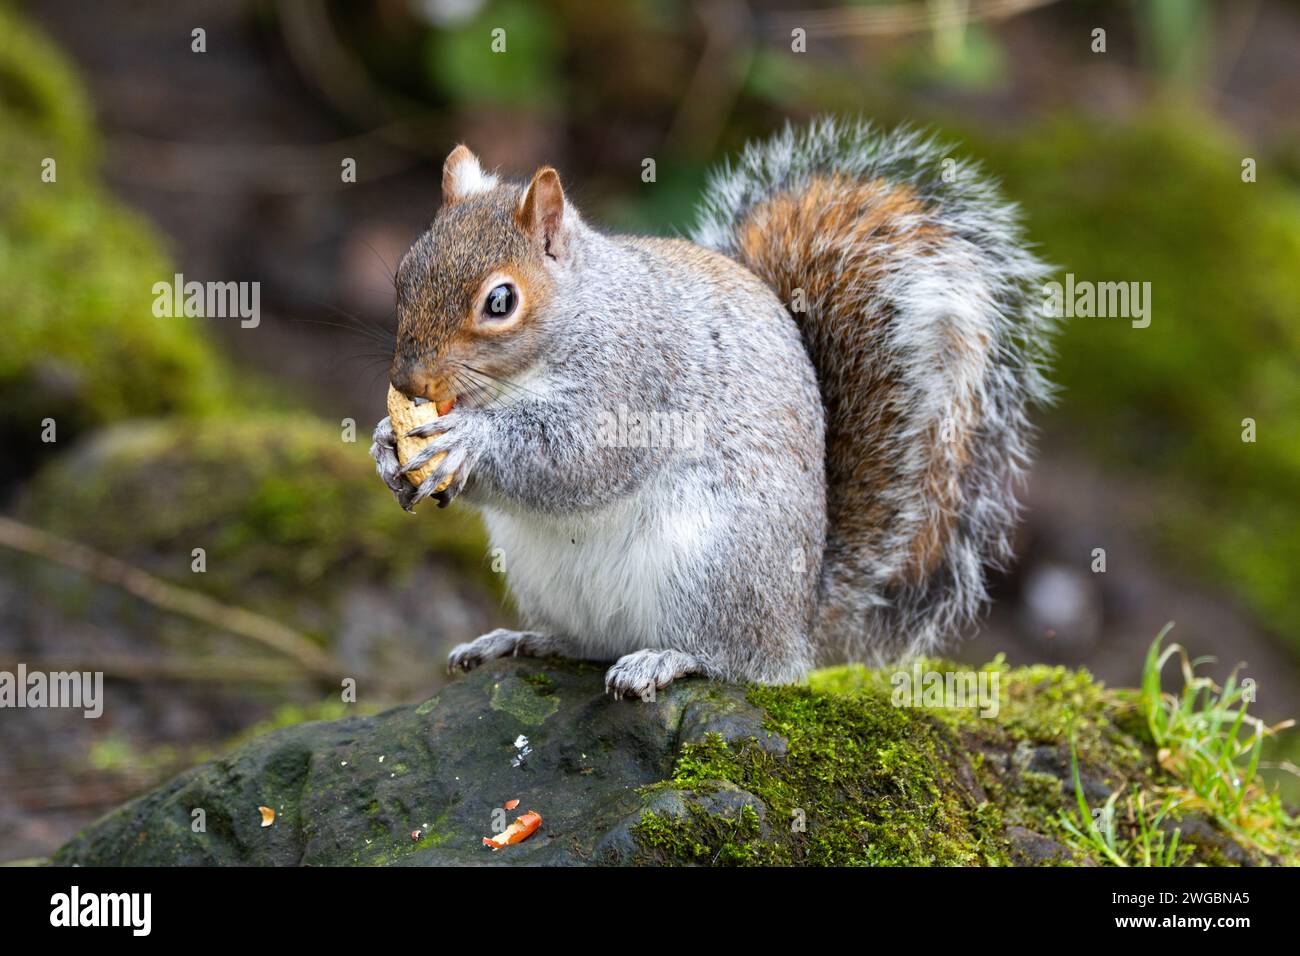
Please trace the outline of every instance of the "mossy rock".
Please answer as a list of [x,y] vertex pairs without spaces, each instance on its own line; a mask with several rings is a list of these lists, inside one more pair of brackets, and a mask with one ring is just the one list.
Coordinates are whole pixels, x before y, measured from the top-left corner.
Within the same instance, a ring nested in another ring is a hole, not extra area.
[[[400,640],[407,647],[402,659],[369,660],[387,673],[409,673],[402,660],[436,658],[439,644],[469,639],[490,621],[479,619],[501,601],[501,575],[492,572],[480,519],[467,508],[422,506],[414,517],[401,509],[375,475],[364,426],[350,443],[337,424],[304,415],[251,416],[226,419],[136,421],[103,428],[47,465],[27,484],[18,514],[33,525],[80,542],[179,585],[280,620],[324,644],[340,644],[373,657],[375,641]],[[59,577],[49,588],[68,601],[68,584]],[[91,613],[103,604],[91,595],[81,613]],[[203,549],[201,574],[195,571],[195,549]]]
[[[4,316],[5,347],[0,350],[0,438],[8,451],[0,471],[0,481],[20,476],[59,446],[42,440],[43,420],[54,419],[60,443],[97,425],[127,417],[171,413],[201,414],[214,412],[229,400],[229,372],[194,318],[157,318],[152,313],[153,283],[171,279],[174,271],[151,226],[108,196],[100,182],[90,107],[81,85],[53,44],[9,8],[0,6],[0,315]],[[42,177],[46,158],[54,161],[56,178],[48,183]]]
[[[118,809],[56,852],[54,863],[87,865],[624,864],[969,865],[1090,863],[1058,821],[1074,803],[1069,745],[1060,736],[1073,726],[1080,755],[1082,788],[1097,803],[1115,788],[1162,773],[1133,724],[1129,694],[1107,692],[1084,673],[1044,667],[1012,671],[995,664],[1004,692],[1000,714],[991,718],[894,706],[887,672],[845,667],[817,674],[809,686],[770,688],[682,680],[649,701],[615,700],[604,693],[602,666],[553,660],[506,659],[489,663],[426,702],[378,715],[299,725],[268,734]],[[1269,862],[1212,827],[1194,820],[1184,838],[1193,849],[1192,861]],[[536,835],[494,852],[482,840],[530,809],[544,818]],[[261,805],[275,810],[274,824],[262,827]],[[196,808],[205,811],[205,832],[192,828]]]

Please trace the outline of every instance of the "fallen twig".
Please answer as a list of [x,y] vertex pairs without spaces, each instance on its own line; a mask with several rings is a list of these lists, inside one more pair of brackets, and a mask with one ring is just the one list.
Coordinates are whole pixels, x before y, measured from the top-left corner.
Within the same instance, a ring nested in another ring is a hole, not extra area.
[[345,669],[338,661],[299,632],[272,619],[238,606],[227,604],[204,594],[175,585],[127,563],[79,543],[4,516],[0,516],[0,545],[49,560],[116,586],[157,607],[192,618],[221,630],[256,642],[292,659],[313,676],[334,682]]

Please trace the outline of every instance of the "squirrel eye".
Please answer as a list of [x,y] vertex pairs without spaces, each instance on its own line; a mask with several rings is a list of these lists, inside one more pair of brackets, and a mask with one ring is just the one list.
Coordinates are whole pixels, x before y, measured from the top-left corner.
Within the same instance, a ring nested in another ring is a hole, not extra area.
[[496,286],[489,291],[484,302],[484,314],[488,317],[494,319],[504,319],[511,315],[516,308],[518,297],[515,287],[509,283],[503,283]]

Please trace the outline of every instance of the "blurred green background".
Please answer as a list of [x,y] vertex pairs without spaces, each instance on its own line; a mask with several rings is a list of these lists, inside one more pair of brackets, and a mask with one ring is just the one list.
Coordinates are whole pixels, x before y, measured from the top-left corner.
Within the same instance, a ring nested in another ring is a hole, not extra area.
[[[1,1],[0,11],[0,469],[0,665],[104,670],[113,704],[98,722],[61,712],[0,713],[0,859],[47,852],[87,820],[173,771],[272,724],[377,709],[436,690],[446,649],[510,615],[475,516],[461,508],[404,516],[374,478],[365,448],[382,408],[394,264],[437,209],[441,158],[460,140],[511,176],[553,162],[588,219],[619,229],[683,233],[710,167],[753,137],[827,111],[928,128],[986,165],[1024,209],[1028,232],[1043,257],[1080,280],[1151,282],[1152,324],[1140,330],[1119,319],[1074,319],[1058,340],[1059,404],[1038,416],[1044,429],[1015,569],[995,579],[996,602],[977,638],[953,651],[960,659],[1083,664],[1113,683],[1133,683],[1149,638],[1169,619],[1181,643],[1258,682],[1257,713],[1274,721],[1300,712],[1300,71],[1300,5],[1294,2],[922,0],[870,3],[452,0],[136,4]],[[262,322],[153,317],[151,288],[179,271],[188,279],[261,282]],[[206,618],[135,597],[103,566],[68,559],[70,540],[163,583],[220,602]],[[311,665],[315,651],[358,680],[358,703],[347,705]],[[241,610],[291,630],[289,650],[233,626]],[[656,182],[641,181],[643,159],[656,160]],[[341,181],[343,160],[356,160],[356,183]],[[1272,763],[1298,759],[1284,739]],[[1093,571],[1095,548],[1106,549],[1106,573]],[[1256,441],[1242,442],[1243,419],[1255,421]]]

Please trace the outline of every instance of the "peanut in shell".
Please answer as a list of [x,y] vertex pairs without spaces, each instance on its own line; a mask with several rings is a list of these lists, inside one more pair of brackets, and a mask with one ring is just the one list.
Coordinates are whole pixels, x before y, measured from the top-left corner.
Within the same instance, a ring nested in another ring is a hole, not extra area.
[[[440,417],[439,406],[432,402],[417,403],[390,385],[387,396],[387,406],[396,441],[397,460],[403,465],[422,450],[431,439],[406,437],[407,433],[418,426],[435,421]],[[419,468],[406,473],[407,480],[417,487],[433,473],[439,463],[447,456],[443,453],[435,456]],[[454,476],[448,476],[433,492],[438,493],[448,487]],[[442,415],[451,409],[453,402],[442,403]]]

